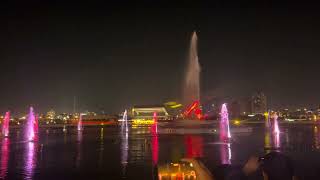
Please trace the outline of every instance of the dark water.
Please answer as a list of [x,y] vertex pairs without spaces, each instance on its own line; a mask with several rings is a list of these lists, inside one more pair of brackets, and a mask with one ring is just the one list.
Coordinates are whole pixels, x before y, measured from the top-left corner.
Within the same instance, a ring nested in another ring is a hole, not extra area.
[[[267,151],[264,147],[274,147],[274,139],[265,131],[263,127],[253,127],[253,132],[233,134],[233,141],[230,146],[219,143],[218,135],[210,134],[195,134],[185,135],[163,134],[156,135],[150,128],[146,127],[129,128],[128,134],[124,133],[120,134],[120,128],[116,127],[87,127],[80,133],[74,128],[70,126],[65,133],[61,128],[41,128],[39,134],[39,138],[38,142],[24,142],[22,130],[16,129],[12,129],[10,133],[10,137],[6,139],[1,139],[0,172],[0,179],[122,179],[153,179],[156,172],[156,165],[173,162],[178,162],[181,158],[188,157],[198,157],[207,165],[209,169],[214,169],[224,163],[230,163],[235,166],[242,165],[247,160],[250,155],[263,155]],[[281,126],[281,132],[278,145],[279,150],[289,155],[294,161],[296,173],[301,179],[320,179],[320,126],[302,125],[296,125],[292,126]]]

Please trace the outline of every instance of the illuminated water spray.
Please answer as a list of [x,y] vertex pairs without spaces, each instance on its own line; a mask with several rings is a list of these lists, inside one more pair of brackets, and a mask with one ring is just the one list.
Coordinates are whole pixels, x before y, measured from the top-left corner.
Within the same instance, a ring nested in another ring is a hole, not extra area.
[[220,116],[221,116],[220,125],[220,136],[221,140],[229,140],[227,139],[231,138],[230,130],[229,125],[229,121],[228,112],[225,102],[222,106]]
[[279,115],[275,114],[273,116],[274,121],[273,132],[273,133],[278,134],[280,133],[278,122],[278,116]]
[[124,131],[128,132],[128,125],[127,120],[128,122],[127,110],[125,110],[123,114],[122,122],[121,127],[122,131],[126,130]]
[[38,133],[39,127],[38,128],[39,120],[39,115],[35,115],[34,128],[34,133]]
[[11,112],[7,111],[3,120],[2,129],[2,134],[4,137],[8,137],[9,135],[9,125],[10,117],[10,113]]
[[269,112],[265,112],[264,114],[265,118],[265,127],[268,128],[270,127],[270,113]]
[[123,116],[121,126],[121,155],[122,173],[124,177],[126,173],[126,169],[128,162],[128,152],[129,148],[128,139],[128,126],[127,121],[128,119],[127,114],[127,110],[125,110],[123,114]]
[[190,104],[195,101],[199,101],[200,99],[200,73],[201,69],[198,58],[197,47],[197,36],[196,32],[193,32],[190,45],[188,57],[188,64],[187,64],[185,80],[183,89],[184,93],[183,92],[184,96],[183,98],[184,104]]
[[77,129],[79,131],[83,130],[83,125],[82,118],[82,114],[80,113],[78,122]]
[[278,116],[279,115],[275,114],[273,116],[274,123],[273,126],[274,142],[275,147],[278,148],[280,147],[280,132],[278,122]]
[[26,139],[30,141],[34,141],[35,139],[35,124],[37,123],[36,120],[33,107],[30,107],[30,108],[27,120],[26,127]]

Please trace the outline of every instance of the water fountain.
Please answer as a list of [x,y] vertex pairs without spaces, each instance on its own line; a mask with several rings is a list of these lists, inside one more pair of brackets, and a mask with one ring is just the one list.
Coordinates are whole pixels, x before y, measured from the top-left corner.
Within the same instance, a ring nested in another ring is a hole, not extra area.
[[2,134],[4,137],[8,137],[9,135],[9,125],[10,117],[10,113],[11,112],[7,111],[3,120],[2,129]]
[[278,122],[277,118],[278,120],[278,115],[276,114],[274,114],[273,117],[274,122],[273,127],[273,133],[277,134],[280,133]]
[[38,126],[38,122],[36,122],[36,120],[33,107],[30,107],[30,108],[27,120],[26,127],[26,140],[30,141],[34,141],[35,139],[35,126]]
[[39,123],[39,115],[35,115],[34,128],[34,133],[37,134],[39,129],[38,125]]
[[123,114],[123,116],[121,126],[121,130],[123,133],[124,129],[127,133],[128,131],[128,123],[127,122],[128,118],[127,114],[127,110],[125,110]]
[[231,137],[229,125],[229,120],[227,107],[225,103],[222,106],[220,116],[221,116],[220,125],[220,140],[223,141],[228,141]]
[[270,128],[270,113],[269,112],[265,112],[264,114],[265,118],[265,126],[266,128]]
[[128,139],[128,132],[127,115],[127,110],[125,110],[123,114],[123,116],[121,126],[121,155],[122,173],[124,177],[126,173],[126,169],[128,162],[128,152],[129,148]]
[[201,70],[198,58],[197,51],[197,35],[195,31],[194,31],[192,35],[191,40],[188,57],[188,62],[186,70],[186,74],[184,82],[183,93],[184,97],[183,98],[183,104],[188,105],[195,101],[200,101],[200,72]]
[[77,129],[79,131],[83,130],[82,116],[82,114],[80,113],[78,122]]
[[279,148],[280,146],[280,131],[278,123],[278,115],[275,113],[273,116],[274,123],[273,126],[274,144],[275,148]]

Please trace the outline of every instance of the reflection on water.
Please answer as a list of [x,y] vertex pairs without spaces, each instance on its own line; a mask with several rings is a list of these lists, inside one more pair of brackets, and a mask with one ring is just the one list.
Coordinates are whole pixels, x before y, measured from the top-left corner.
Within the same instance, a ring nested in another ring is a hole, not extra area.
[[1,151],[1,164],[0,175],[0,179],[5,179],[7,175],[8,171],[8,165],[10,149],[10,142],[9,138],[5,138],[2,140]]
[[280,149],[280,132],[275,132],[274,134],[273,132],[274,140],[274,147],[278,149],[279,147]]
[[203,138],[202,136],[194,135],[186,135],[185,139],[186,153],[186,157],[188,158],[203,157]]
[[[180,134],[176,135],[168,134],[161,134],[161,126],[159,126],[159,133],[156,133],[155,126],[129,128],[129,131],[121,131],[121,127],[110,127],[104,126],[86,128],[85,131],[77,131],[76,127],[67,127],[67,133],[62,132],[62,126],[54,132],[54,128],[50,128],[50,134],[45,133],[47,129],[40,129],[39,134],[39,142],[22,142],[23,137],[19,135],[18,131],[13,129],[11,139],[1,139],[0,170],[0,179],[11,177],[14,179],[46,179],[54,173],[56,177],[49,177],[49,179],[55,178],[60,179],[70,179],[71,173],[76,173],[82,179],[99,179],[99,177],[107,177],[111,174],[116,179],[124,178],[133,179],[152,179],[151,174],[155,175],[160,173],[162,177],[174,175],[189,174],[192,178],[192,169],[189,169],[188,165],[180,161],[183,158],[195,158],[200,157],[209,169],[214,169],[222,164],[243,165],[249,156],[255,153],[263,154],[263,146],[267,152],[281,149],[281,151],[296,159],[302,159],[300,164],[311,164],[310,167],[319,167],[320,139],[320,126],[300,126],[286,126],[281,124],[281,134],[272,133],[272,127],[265,131],[262,123],[261,126],[257,127],[251,133],[233,133],[232,143],[219,140],[219,134]],[[155,167],[159,167],[157,172]],[[161,164],[168,163],[164,166]],[[105,144],[107,148],[103,148]]]
[[103,162],[104,145],[104,129],[103,126],[100,130],[100,140],[99,155],[99,166],[102,166]]
[[271,152],[271,148],[272,148],[271,144],[271,140],[269,139],[271,139],[270,132],[269,130],[265,130],[264,142],[264,146],[266,153],[267,153]]
[[159,148],[158,139],[157,128],[157,124],[153,124],[155,125],[152,125],[151,129],[152,137],[151,141],[152,157],[152,162],[153,166],[156,166],[158,163],[158,158]]
[[128,130],[127,132],[126,130],[121,132],[121,160],[122,170],[122,174],[124,177],[126,173],[126,169],[128,162],[128,152],[129,148],[128,141]]
[[232,159],[231,150],[231,144],[229,143],[225,143],[227,144],[221,144],[220,147],[221,163],[224,164],[231,164],[231,157]]
[[23,178],[28,179],[33,179],[34,170],[36,166],[36,161],[37,161],[36,157],[37,150],[36,152],[37,146],[38,144],[35,142],[27,142],[26,144],[26,148],[24,156],[25,158],[24,173],[25,177]]
[[76,155],[76,159],[75,164],[77,168],[80,167],[81,157],[81,151],[82,135],[83,131],[82,130],[78,130],[77,133],[77,144]]
[[318,127],[316,126],[315,125],[313,129],[314,135],[314,143],[315,149],[319,150],[320,148],[320,132]]

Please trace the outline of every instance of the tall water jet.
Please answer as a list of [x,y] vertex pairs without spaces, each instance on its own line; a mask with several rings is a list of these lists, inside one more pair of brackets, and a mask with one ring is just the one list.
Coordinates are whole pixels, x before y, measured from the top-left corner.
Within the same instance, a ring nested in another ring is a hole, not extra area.
[[121,124],[121,130],[123,133],[124,129],[127,133],[128,129],[128,123],[127,122],[128,118],[127,114],[127,110],[125,110],[123,114],[123,116]]
[[225,103],[222,106],[220,116],[221,116],[220,125],[220,140],[225,141],[229,140],[231,137],[229,125],[229,120],[227,107]]
[[280,131],[278,123],[278,115],[275,113],[273,116],[274,123],[273,126],[274,144],[274,146],[277,148],[281,147],[280,146]]
[[37,134],[39,129],[38,125],[39,123],[39,115],[35,115],[34,128],[34,133]]
[[9,135],[9,125],[10,117],[10,113],[11,112],[7,111],[3,120],[2,129],[2,134],[4,137],[8,137]]
[[29,141],[34,141],[35,139],[35,128],[34,130],[35,124],[35,116],[33,107],[30,107],[30,108],[27,120],[26,127],[26,139]]
[[279,115],[275,114],[273,116],[274,123],[273,128],[273,133],[277,134],[280,133],[278,122],[277,118],[278,120],[278,116]]
[[127,115],[127,111],[126,109],[123,113],[122,121],[121,126],[121,158],[122,170],[122,174],[124,177],[126,173],[126,169],[128,162],[128,152],[129,148],[128,139],[128,126],[127,122],[128,118]]
[[82,118],[82,114],[80,113],[78,122],[77,127],[78,132],[79,131],[83,130]]
[[184,83],[183,92],[183,101],[184,105],[188,105],[195,101],[200,101],[200,73],[201,69],[198,58],[197,47],[197,35],[195,31],[194,31],[192,35],[189,50],[188,59]]

